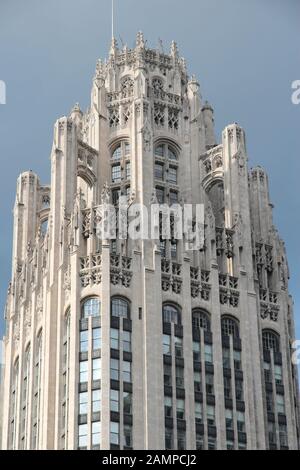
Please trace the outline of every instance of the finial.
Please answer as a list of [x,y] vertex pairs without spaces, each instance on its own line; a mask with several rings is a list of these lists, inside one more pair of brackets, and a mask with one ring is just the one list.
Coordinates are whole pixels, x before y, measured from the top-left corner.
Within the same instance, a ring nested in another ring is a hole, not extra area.
[[117,40],[113,37],[112,39],[110,51],[110,55],[115,55],[117,51],[118,47],[118,45]]
[[136,41],[136,47],[141,48],[145,48],[145,42],[143,33],[140,30],[137,34]]
[[178,50],[177,43],[173,40],[171,44],[171,55],[174,57],[178,57]]

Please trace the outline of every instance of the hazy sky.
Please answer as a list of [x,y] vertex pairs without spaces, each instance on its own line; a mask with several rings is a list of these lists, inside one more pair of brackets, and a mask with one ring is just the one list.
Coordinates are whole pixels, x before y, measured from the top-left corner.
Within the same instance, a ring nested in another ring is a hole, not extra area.
[[[116,36],[132,48],[137,30],[143,30],[150,47],[156,47],[160,37],[167,52],[172,38],[178,42],[180,52],[187,60],[189,72],[196,74],[200,82],[203,98],[209,100],[215,108],[216,127],[218,138],[226,125],[236,121],[246,130],[250,166],[260,164],[269,172],[271,198],[275,206],[275,222],[287,246],[291,275],[290,289],[294,297],[297,322],[297,336],[300,340],[300,295],[298,287],[300,271],[300,202],[299,198],[300,176],[299,144],[300,132],[300,105],[296,106],[291,103],[291,82],[300,78],[299,60],[300,0],[116,0]],[[0,105],[0,153],[1,163],[0,200],[1,232],[0,255],[0,310],[3,312],[11,265],[12,217],[16,178],[21,171],[31,169],[39,174],[43,184],[50,181],[50,155],[54,122],[59,116],[67,115],[75,102],[79,101],[83,110],[88,106],[92,79],[97,58],[106,56],[110,45],[111,27],[111,0],[0,0],[0,79],[7,83],[7,105]]]

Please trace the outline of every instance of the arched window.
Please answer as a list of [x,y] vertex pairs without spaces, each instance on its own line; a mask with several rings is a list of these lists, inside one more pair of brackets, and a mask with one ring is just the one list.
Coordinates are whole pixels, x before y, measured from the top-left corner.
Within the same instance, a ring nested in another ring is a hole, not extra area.
[[221,325],[222,335],[225,336],[232,336],[235,338],[239,338],[239,326],[238,321],[233,318],[228,316],[224,316],[221,320]]
[[196,310],[193,310],[192,315],[192,323],[193,329],[202,329],[206,331],[210,331],[210,319],[208,313],[204,311],[199,309]]
[[129,319],[130,319],[130,308],[129,303],[126,299],[119,297],[113,297],[111,301],[111,315],[114,317]]
[[274,353],[280,352],[280,338],[278,334],[271,330],[263,330],[262,334],[263,348],[265,350],[273,350]]
[[90,316],[95,317],[100,316],[101,306],[100,300],[96,297],[92,297],[83,301],[82,306],[81,312],[82,318],[87,318]]
[[163,322],[166,323],[173,323],[179,325],[181,324],[181,314],[179,308],[175,306],[170,304],[167,304],[163,306]]
[[177,152],[172,145],[165,143],[160,143],[155,147],[155,151],[154,152],[156,157],[165,158],[171,160],[178,160],[178,157]]

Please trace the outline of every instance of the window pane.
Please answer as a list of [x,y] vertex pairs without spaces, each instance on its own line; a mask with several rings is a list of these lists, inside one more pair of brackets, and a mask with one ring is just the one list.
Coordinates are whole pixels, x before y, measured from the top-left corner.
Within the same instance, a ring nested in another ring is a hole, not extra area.
[[124,414],[132,414],[132,394],[128,392],[123,392],[123,408]]
[[100,328],[96,328],[92,330],[93,342],[93,350],[100,349],[101,347],[101,330]]
[[111,367],[110,375],[112,380],[119,380],[119,360],[115,359],[111,359],[110,361]]
[[115,329],[110,329],[111,348],[114,349],[118,350],[119,348],[119,330]]
[[123,331],[123,351],[130,352],[131,352],[131,333],[126,331]]
[[131,382],[132,381],[131,374],[131,363],[127,361],[123,361],[123,381],[127,382]]
[[101,431],[101,427],[100,422],[93,422],[92,425],[92,445],[100,445]]
[[155,163],[155,169],[154,173],[155,179],[162,180],[163,180],[164,167],[163,164],[159,163]]
[[171,355],[171,336],[169,335],[163,335],[163,354],[167,355]]
[[85,330],[80,332],[80,352],[87,352],[88,350],[88,330]]
[[101,376],[101,359],[99,358],[95,359],[93,359],[92,364],[92,373],[93,371],[92,378],[94,380],[100,380]]
[[88,361],[81,361],[80,364],[80,383],[83,383],[88,381]]
[[115,412],[119,412],[119,391],[115,390],[111,390],[110,393],[110,405],[111,411]]
[[86,392],[82,392],[80,393],[79,394],[79,414],[87,414],[88,412],[88,393]]
[[121,165],[119,164],[117,165],[112,166],[112,181],[113,183],[118,182],[121,180]]
[[93,413],[100,412],[101,404],[101,394],[100,390],[93,390],[92,393],[92,411]]
[[168,182],[175,184],[177,184],[177,168],[171,167],[169,167],[168,178]]

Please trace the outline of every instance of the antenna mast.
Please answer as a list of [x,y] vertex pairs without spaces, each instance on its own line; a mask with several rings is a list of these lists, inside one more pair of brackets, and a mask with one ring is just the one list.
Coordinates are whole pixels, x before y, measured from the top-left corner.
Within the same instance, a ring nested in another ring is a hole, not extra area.
[[112,39],[114,39],[114,0],[112,0]]

